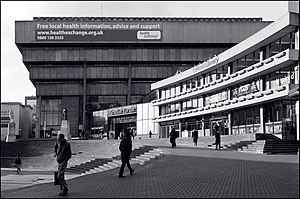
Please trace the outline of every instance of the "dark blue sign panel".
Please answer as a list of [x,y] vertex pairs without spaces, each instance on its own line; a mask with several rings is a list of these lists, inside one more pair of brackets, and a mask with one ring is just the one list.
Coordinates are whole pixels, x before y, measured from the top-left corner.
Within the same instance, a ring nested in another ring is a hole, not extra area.
[[38,41],[139,41],[144,40],[158,41],[162,40],[162,22],[126,22],[122,23],[116,22],[36,22],[35,27],[35,40]]

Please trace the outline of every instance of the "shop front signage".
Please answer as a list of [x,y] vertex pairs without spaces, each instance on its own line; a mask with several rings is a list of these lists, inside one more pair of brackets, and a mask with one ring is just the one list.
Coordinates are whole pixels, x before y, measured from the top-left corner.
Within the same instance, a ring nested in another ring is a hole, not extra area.
[[228,92],[226,91],[225,91],[209,96],[205,97],[205,104],[217,103],[218,102],[228,100]]
[[193,71],[195,73],[196,73],[204,69],[215,65],[218,64],[219,58],[218,56],[214,56],[214,57],[200,64],[200,62],[198,65],[194,66]]
[[154,40],[162,41],[162,22],[96,22],[35,22],[34,27],[35,41],[125,41]]
[[120,117],[115,119],[115,123],[132,123],[137,121],[137,117],[135,116],[123,116],[125,117]]
[[108,110],[108,117],[110,117],[122,115],[133,114],[137,113],[137,106],[135,105],[131,105],[129,106],[119,107],[111,109]]
[[259,80],[255,81],[253,81],[253,82],[249,84],[243,85],[234,89],[232,93],[234,98],[237,97],[238,97],[252,93],[259,91]]

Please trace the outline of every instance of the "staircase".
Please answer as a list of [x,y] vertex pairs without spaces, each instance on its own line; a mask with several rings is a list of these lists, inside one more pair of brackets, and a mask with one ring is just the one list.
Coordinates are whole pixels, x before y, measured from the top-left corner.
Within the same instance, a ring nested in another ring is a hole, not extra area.
[[[66,169],[67,173],[68,172],[79,174],[89,174],[94,173],[101,172],[119,167],[122,163],[121,162],[121,155],[117,155],[111,158],[97,158],[93,160],[83,163],[79,165],[71,166],[72,167]],[[161,155],[163,152],[156,148],[158,147],[146,146],[142,146],[137,148],[132,151],[131,156],[130,163],[133,164],[135,163],[144,164],[144,162]]]
[[[223,135],[221,135],[221,149],[226,150],[233,150],[241,152],[261,154],[265,153],[266,154],[297,154],[299,151],[299,141],[286,140],[282,140],[273,134],[268,134],[252,133],[250,134]],[[205,148],[216,149],[214,144],[215,140],[214,136],[205,136],[203,137],[199,137],[198,142],[198,147]],[[182,145],[193,146],[192,138],[178,138],[176,141],[178,145]]]
[[299,151],[299,141],[295,140],[266,140],[265,146],[264,147],[263,152],[267,154],[297,154]]

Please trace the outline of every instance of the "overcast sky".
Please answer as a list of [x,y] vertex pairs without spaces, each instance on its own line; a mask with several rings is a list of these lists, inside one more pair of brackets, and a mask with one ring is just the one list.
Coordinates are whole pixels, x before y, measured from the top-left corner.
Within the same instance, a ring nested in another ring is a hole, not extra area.
[[96,17],[103,16],[107,17],[112,16],[135,17],[140,17],[144,16],[151,17],[262,17],[264,21],[275,21],[286,13],[288,8],[288,1],[223,1],[219,2],[215,1],[189,1],[179,1],[135,2],[124,2],[100,1],[82,2],[78,1],[72,2],[71,1],[39,2],[22,1],[18,2],[1,1],[1,102],[18,102],[25,103],[25,96],[35,96],[36,93],[35,88],[29,79],[29,73],[23,63],[21,54],[15,44],[15,21],[22,20],[33,20],[33,17],[76,17]]

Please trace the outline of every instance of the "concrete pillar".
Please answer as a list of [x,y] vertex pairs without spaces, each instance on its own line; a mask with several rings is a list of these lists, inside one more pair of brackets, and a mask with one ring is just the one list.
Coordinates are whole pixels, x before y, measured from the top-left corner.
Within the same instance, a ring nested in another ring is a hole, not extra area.
[[38,138],[36,139],[40,138],[41,124],[41,96],[40,96],[38,97],[37,98],[37,107],[36,111],[37,117],[36,129],[36,133],[35,138]]
[[131,83],[131,74],[132,72],[131,63],[129,63],[128,68],[128,78],[127,93],[127,105],[130,105],[131,103],[131,86],[132,88]]
[[202,115],[202,121],[201,119],[202,125],[202,131],[204,136],[207,136],[205,134],[204,121],[204,115]]
[[264,111],[262,103],[260,106],[260,132],[264,134],[265,134],[264,118]]
[[299,99],[298,102],[297,100],[295,104],[296,110],[295,109],[296,115],[296,126],[297,140],[299,140],[300,132],[300,120],[299,113],[300,115],[299,108],[300,104],[299,103]]
[[232,135],[232,123],[231,112],[229,112],[228,115],[228,132],[229,130],[228,135]]
[[86,121],[86,89],[87,91],[86,86],[86,63],[84,63],[83,74],[83,79],[84,77],[83,82],[83,128],[85,135],[87,134]]
[[179,137],[182,137],[182,126],[180,121],[179,124]]

